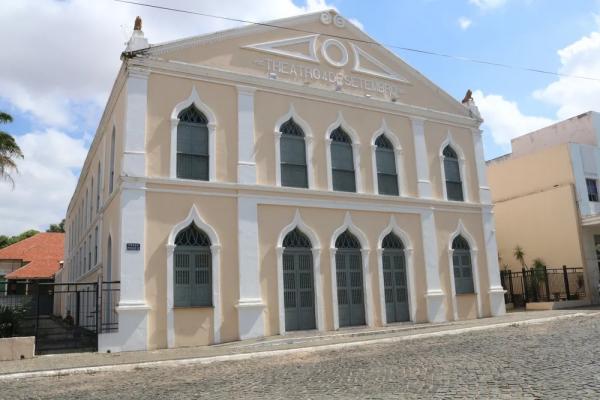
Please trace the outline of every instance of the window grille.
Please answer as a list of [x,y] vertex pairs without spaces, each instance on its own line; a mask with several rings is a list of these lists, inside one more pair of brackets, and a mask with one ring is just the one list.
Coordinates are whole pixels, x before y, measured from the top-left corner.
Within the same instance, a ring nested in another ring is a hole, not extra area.
[[176,247],[174,253],[174,306],[179,307],[212,306],[212,260],[210,246],[211,242],[206,233],[197,228],[193,222],[177,235],[175,241]]
[[392,195],[399,195],[398,180],[396,166],[395,154],[392,143],[384,135],[380,135],[375,141],[376,149],[375,151],[377,171],[378,190],[379,194]]
[[306,156],[306,148],[305,144],[304,133],[299,125],[298,126],[291,118],[280,127],[281,136],[280,141],[280,150],[281,186],[292,187],[308,188],[308,180]]
[[288,233],[285,237],[283,241],[283,247],[288,248],[312,248],[311,243],[309,238],[302,232],[297,228]]
[[447,200],[464,201],[462,182],[460,174],[460,167],[457,154],[451,146],[446,146],[443,151],[444,161],[443,159],[444,166]]
[[211,246],[211,242],[208,236],[202,231],[193,223],[186,228],[178,233],[175,239],[175,246],[190,246],[209,247]]
[[209,159],[207,118],[193,104],[179,113],[178,117],[179,121],[177,128],[177,178],[200,180],[208,180],[209,174]]
[[348,229],[341,234],[337,237],[335,244],[336,248],[341,249],[360,249],[361,247],[360,243],[356,236],[352,234]]
[[389,233],[389,234],[385,236],[382,242],[382,248],[387,249],[404,249],[404,247],[403,243],[399,237],[393,233]]
[[330,147],[332,167],[332,182],[333,190],[351,192],[356,192],[356,184],[352,144],[351,139],[340,126],[331,133],[330,137],[332,141]]
[[586,183],[588,194],[588,200],[592,202],[598,202],[599,200],[598,194],[597,183],[596,179],[586,179]]

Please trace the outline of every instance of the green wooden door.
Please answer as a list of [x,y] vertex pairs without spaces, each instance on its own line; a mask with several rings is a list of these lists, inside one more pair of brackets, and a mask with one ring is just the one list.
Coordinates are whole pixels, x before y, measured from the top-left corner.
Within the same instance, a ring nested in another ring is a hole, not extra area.
[[384,284],[386,312],[387,322],[398,322],[410,320],[409,307],[405,257],[403,250],[384,250],[382,256]]
[[286,331],[316,329],[315,314],[315,299],[312,254],[310,249],[286,249],[283,254],[283,273],[284,295],[285,321],[285,327]]
[[365,325],[365,311],[364,302],[363,283],[362,260],[360,250],[356,249],[339,249],[336,254],[336,268],[338,305],[339,327]]

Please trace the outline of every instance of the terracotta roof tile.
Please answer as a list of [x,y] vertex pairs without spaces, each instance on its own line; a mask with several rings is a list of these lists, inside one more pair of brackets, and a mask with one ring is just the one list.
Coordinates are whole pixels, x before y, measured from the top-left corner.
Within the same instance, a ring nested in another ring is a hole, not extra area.
[[19,279],[52,278],[56,272],[60,269],[60,262],[64,256],[64,233],[52,233],[42,232],[5,248],[0,249],[0,259],[9,260],[21,260],[27,264],[7,275],[6,279]]

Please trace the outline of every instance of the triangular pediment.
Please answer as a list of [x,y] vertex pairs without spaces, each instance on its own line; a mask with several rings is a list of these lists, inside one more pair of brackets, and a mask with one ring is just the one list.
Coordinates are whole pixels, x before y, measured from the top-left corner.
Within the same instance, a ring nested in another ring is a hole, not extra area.
[[328,10],[229,30],[168,43],[151,47],[150,54],[169,61],[203,66],[271,79],[275,79],[326,90],[342,91],[349,94],[387,99],[402,103],[465,115],[469,114],[462,105],[360,29],[333,10]]

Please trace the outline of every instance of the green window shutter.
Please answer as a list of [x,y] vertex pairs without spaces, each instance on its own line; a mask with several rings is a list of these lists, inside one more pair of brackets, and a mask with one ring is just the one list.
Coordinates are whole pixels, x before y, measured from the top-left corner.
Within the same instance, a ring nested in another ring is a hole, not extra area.
[[208,180],[209,174],[209,163],[208,128],[206,124],[201,123],[179,122],[177,129],[177,177],[180,178],[200,180]]
[[190,254],[175,251],[174,256],[175,261],[174,270],[174,306],[179,307],[187,307],[191,305],[191,287]]
[[474,287],[471,258],[469,250],[464,250],[460,249],[458,250],[454,250],[453,259],[455,290],[457,294],[474,293]]
[[460,168],[459,163],[457,158],[445,156],[444,161],[444,168],[446,183],[446,188],[447,198],[450,200],[459,201],[463,201],[464,199],[462,184],[460,173]]
[[210,251],[205,250],[193,253],[194,263],[194,275],[191,288],[191,306],[212,306],[212,285],[211,256]]
[[304,138],[300,136],[282,135],[280,140],[281,176],[281,182],[282,186],[293,187],[308,188],[308,182],[306,160],[306,151]]
[[352,147],[349,143],[337,142],[332,142],[330,150],[331,151],[332,169],[332,178],[333,190],[339,191],[356,192],[356,185]]

